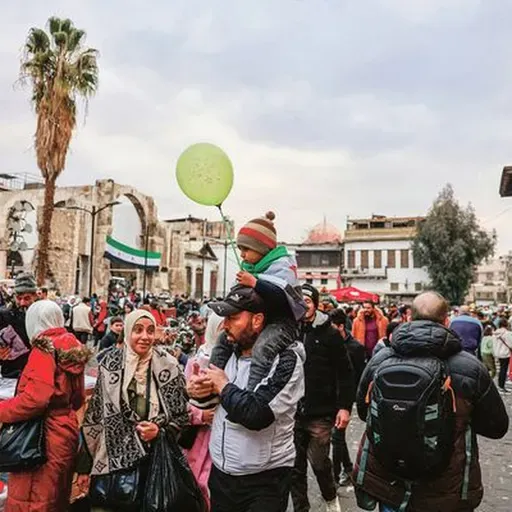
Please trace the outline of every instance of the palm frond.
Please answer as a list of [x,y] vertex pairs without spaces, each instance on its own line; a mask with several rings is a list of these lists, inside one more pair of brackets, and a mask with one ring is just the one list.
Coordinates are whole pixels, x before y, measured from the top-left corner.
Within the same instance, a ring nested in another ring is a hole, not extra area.
[[68,35],[65,31],[60,31],[53,34],[53,38],[56,46],[61,50],[67,46],[68,39]]
[[63,19],[62,21],[61,19],[60,31],[65,32],[69,36],[74,29],[74,25],[70,19]]
[[25,52],[34,54],[47,51],[50,47],[50,40],[48,36],[44,30],[36,28],[31,28],[25,46]]
[[80,48],[82,43],[85,38],[85,31],[77,29],[71,31],[68,39],[68,43],[67,50],[72,53],[76,51]]
[[48,21],[48,25],[49,33],[53,35],[61,30],[61,25],[62,21],[60,18],[56,17],[50,17]]

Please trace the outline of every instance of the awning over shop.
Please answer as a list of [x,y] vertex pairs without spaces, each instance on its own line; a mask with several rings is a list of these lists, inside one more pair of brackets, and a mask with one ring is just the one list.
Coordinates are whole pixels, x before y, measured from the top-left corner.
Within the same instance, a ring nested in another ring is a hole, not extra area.
[[354,287],[347,287],[345,288],[340,288],[336,290],[331,290],[329,293],[339,302],[361,302],[370,301],[376,303],[380,301],[379,295],[360,290]]

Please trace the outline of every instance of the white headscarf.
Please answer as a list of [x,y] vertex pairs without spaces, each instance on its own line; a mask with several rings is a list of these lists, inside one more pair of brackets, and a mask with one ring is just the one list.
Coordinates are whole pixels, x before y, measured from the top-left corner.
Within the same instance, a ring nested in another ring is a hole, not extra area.
[[[156,321],[152,314],[145,310],[139,309],[133,311],[126,316],[124,327],[125,361],[124,381],[122,384],[122,390],[125,401],[129,404],[128,388],[133,379],[136,379],[137,395],[146,395],[147,389],[147,379],[148,369],[151,362],[153,351],[152,346],[144,356],[139,356],[133,349],[130,343],[134,326],[140,319],[145,318],[150,319],[156,329]],[[152,380],[150,392],[150,411],[149,418],[155,417],[159,411],[159,404],[155,382]]]
[[222,328],[222,323],[225,319],[212,311],[211,312],[208,318],[207,325],[205,333],[205,343],[200,347],[199,351],[210,358],[213,349],[217,342]]
[[54,302],[50,300],[41,300],[34,303],[27,309],[25,323],[28,336],[31,343],[42,333],[50,329],[60,328],[64,328],[64,317],[61,308]]

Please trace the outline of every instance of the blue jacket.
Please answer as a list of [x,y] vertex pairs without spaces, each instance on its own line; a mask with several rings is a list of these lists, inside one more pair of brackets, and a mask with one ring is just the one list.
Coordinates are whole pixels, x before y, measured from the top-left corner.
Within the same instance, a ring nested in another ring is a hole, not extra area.
[[450,329],[457,333],[462,341],[462,346],[463,350],[476,355],[478,349],[479,349],[483,334],[483,328],[480,321],[466,314],[463,314],[453,319],[450,325]]

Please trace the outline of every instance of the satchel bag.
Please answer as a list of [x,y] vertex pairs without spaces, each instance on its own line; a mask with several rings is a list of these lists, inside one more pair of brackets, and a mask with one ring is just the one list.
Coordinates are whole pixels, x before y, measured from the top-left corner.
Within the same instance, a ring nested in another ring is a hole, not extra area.
[[94,506],[117,510],[130,511],[140,511],[143,483],[140,465],[135,467],[127,470],[122,470],[103,475],[92,476],[89,494],[90,502]]
[[40,417],[25,421],[3,425],[0,431],[0,472],[7,472],[9,473],[22,472],[36,469],[46,462],[45,431],[44,433],[45,421],[44,417]]
[[[4,424],[0,430],[0,472],[8,472],[13,473],[34,470],[41,466],[47,461],[46,452],[45,423],[45,416],[36,417],[28,420],[9,424]],[[57,353],[53,352],[56,363],[57,363]],[[15,393],[17,395],[18,384]]]

